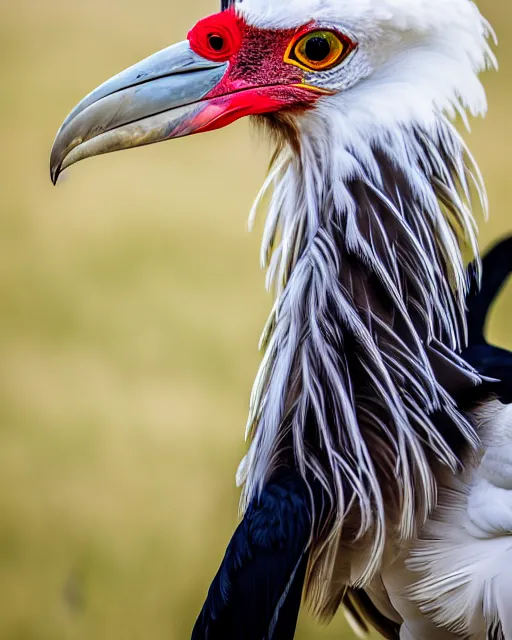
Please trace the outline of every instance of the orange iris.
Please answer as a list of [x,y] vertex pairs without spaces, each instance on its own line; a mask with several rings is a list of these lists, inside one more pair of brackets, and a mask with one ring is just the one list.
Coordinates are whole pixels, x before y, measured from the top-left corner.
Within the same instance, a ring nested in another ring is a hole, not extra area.
[[308,33],[296,40],[292,41],[285,55],[285,62],[296,65],[308,71],[321,71],[329,69],[333,67],[349,54],[351,49],[348,43],[343,42],[338,35],[331,31],[323,30],[317,30]]

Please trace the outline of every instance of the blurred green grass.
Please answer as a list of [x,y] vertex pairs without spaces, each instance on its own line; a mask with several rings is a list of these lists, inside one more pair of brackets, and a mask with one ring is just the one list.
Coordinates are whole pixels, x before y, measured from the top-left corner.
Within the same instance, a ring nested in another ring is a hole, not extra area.
[[[246,121],[212,134],[93,160],[70,170],[57,190],[50,185],[47,166],[50,146],[60,122],[77,100],[104,79],[146,55],[182,38],[195,20],[218,9],[214,0],[187,3],[170,0],[88,0],[2,0],[0,6],[1,132],[0,179],[0,636],[1,640],[186,639],[237,519],[236,467],[244,451],[243,433],[251,384],[259,361],[256,345],[270,304],[258,266],[258,233],[247,235],[245,216],[263,178],[269,154],[268,146],[254,138]],[[491,204],[491,222],[482,226],[482,245],[510,231],[510,105],[512,101],[512,9],[497,0],[480,3],[499,33],[501,72],[485,76],[491,106],[488,120],[476,123],[469,141],[487,179]],[[305,613],[301,620],[297,640],[350,637],[340,615],[329,628],[318,627]],[[512,310],[512,292],[501,299],[492,320],[491,338],[512,347],[508,318]]]

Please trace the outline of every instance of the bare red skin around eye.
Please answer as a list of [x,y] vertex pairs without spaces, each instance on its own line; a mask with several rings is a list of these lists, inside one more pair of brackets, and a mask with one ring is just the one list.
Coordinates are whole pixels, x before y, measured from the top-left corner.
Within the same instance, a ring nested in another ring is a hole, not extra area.
[[[204,99],[204,105],[194,118],[197,131],[207,131],[225,126],[244,116],[270,113],[287,108],[304,109],[311,107],[321,95],[307,88],[304,82],[305,71],[284,62],[285,54],[290,43],[301,29],[261,29],[248,24],[233,10],[228,10],[200,21],[189,33],[190,46],[198,54],[210,60],[229,62],[226,73],[220,82]],[[224,38],[224,46],[221,52],[214,51],[209,44],[209,37],[212,33]]]
[[[199,21],[190,31],[187,36],[191,47],[197,54],[209,60],[216,61],[227,61],[238,52],[242,43],[242,27],[241,20],[232,9],[205,18]],[[215,36],[220,37],[223,41],[223,45],[221,49],[217,50],[210,45],[210,36]]]

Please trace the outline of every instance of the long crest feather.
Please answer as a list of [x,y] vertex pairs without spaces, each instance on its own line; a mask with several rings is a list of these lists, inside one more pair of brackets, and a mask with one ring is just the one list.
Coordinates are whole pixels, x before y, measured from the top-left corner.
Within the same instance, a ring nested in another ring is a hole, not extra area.
[[232,7],[236,4],[236,0],[221,0],[221,11],[225,11]]

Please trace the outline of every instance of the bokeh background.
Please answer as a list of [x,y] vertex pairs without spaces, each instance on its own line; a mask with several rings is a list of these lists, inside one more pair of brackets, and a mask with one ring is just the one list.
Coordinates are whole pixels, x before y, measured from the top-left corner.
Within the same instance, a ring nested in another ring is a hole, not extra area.
[[[71,169],[56,189],[49,184],[48,155],[55,132],[70,108],[99,82],[150,53],[184,37],[195,20],[219,9],[215,0],[0,0],[0,640],[186,640],[237,519],[238,493],[234,485],[235,469],[245,450],[243,436],[250,389],[260,359],[256,344],[270,306],[258,264],[259,233],[246,232],[246,214],[265,174],[270,148],[251,133],[248,121],[211,134],[91,160]],[[476,122],[468,139],[488,182],[492,221],[482,226],[482,245],[512,230],[511,201],[512,8],[502,0],[487,0],[479,3],[498,31],[501,72],[484,77],[491,105],[488,120]],[[340,615],[329,628],[321,627],[303,613],[297,640],[351,638]],[[489,329],[492,339],[511,348],[512,293],[499,301]]]

